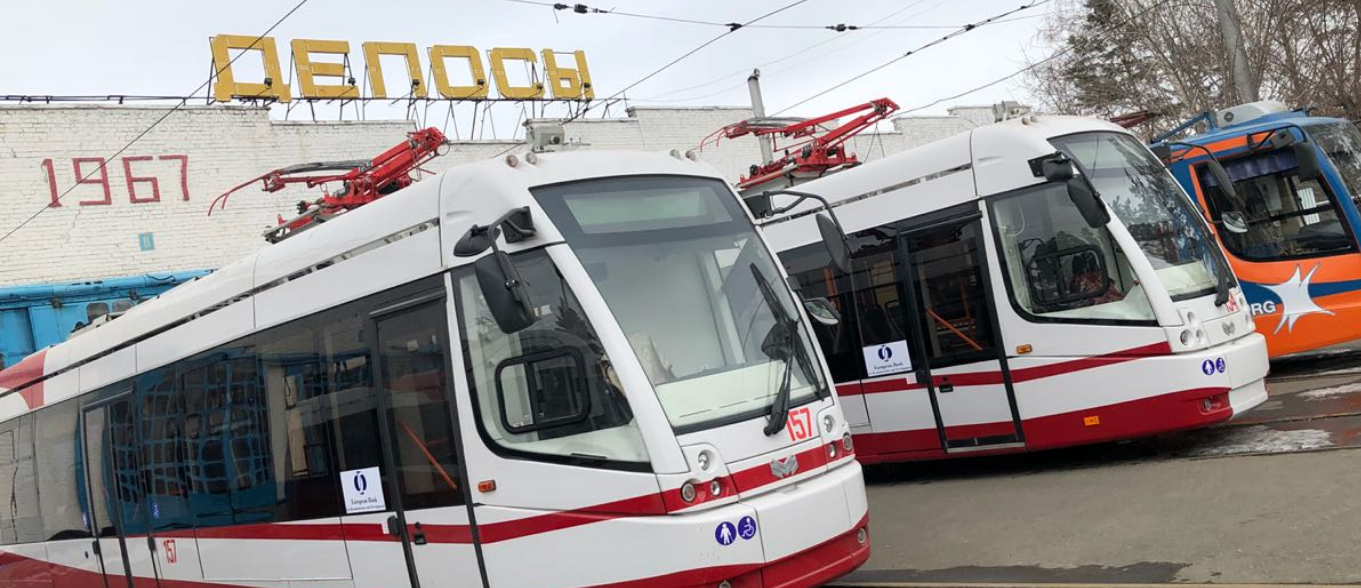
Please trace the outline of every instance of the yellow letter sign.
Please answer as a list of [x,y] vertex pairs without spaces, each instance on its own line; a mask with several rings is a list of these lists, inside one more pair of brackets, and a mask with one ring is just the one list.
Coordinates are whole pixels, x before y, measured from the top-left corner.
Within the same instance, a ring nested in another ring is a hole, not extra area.
[[[350,49],[349,41],[294,39],[291,44],[300,93],[303,98],[358,98],[359,92],[355,85],[345,79],[345,62],[313,62],[311,58],[312,54],[339,55],[346,60]],[[339,78],[340,84],[316,84],[315,77]]]
[[[272,97],[282,102],[289,102],[291,98],[288,85],[283,82],[275,41],[269,37],[257,37],[245,35],[218,35],[211,38],[213,61],[213,67],[216,73],[216,81],[214,85],[214,99],[221,102],[228,102],[235,97],[250,98]],[[268,85],[261,83],[236,82],[231,69],[231,58],[230,53],[232,49],[256,51],[261,53],[265,75],[272,83]]]

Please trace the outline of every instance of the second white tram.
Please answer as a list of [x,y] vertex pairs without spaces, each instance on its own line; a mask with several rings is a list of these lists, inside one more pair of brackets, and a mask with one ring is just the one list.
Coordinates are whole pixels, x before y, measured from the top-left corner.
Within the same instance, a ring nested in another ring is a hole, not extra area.
[[869,557],[867,502],[846,422],[809,329],[778,264],[736,196],[712,168],[676,155],[614,152],[529,154],[462,166],[274,245],[0,371],[0,586],[19,588],[338,588],[663,586],[802,587],[818,585],[855,569]]
[[1123,129],[1105,122],[1071,117],[1031,117],[981,128],[796,187],[827,198],[851,237],[852,272],[839,272],[816,244],[812,202],[763,221],[763,229],[807,297],[825,297],[841,311],[839,324],[816,326],[863,463],[902,461],[1042,449],[1127,438],[1203,426],[1232,418],[1266,400],[1267,354],[1237,284],[1200,217],[1176,183],[1142,143]]

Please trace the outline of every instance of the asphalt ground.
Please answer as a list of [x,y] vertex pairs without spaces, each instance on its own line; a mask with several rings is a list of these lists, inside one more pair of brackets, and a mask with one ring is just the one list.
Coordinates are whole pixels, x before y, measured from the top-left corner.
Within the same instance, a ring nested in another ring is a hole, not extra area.
[[1037,453],[874,467],[867,469],[873,554],[868,564],[836,584],[840,586],[945,586],[991,588],[1004,586],[1204,584],[1361,584],[1361,450],[1361,369],[1361,353],[1340,353],[1273,363],[1269,401],[1239,419],[1208,429],[1138,440]]

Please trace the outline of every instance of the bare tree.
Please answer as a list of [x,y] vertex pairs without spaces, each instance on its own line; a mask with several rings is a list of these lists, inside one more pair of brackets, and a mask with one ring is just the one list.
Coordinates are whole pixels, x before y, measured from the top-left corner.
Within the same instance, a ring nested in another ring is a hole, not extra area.
[[[1231,84],[1230,65],[1212,0],[1060,0],[1039,34],[1039,40],[1054,49],[1050,55],[1034,61],[1025,83],[1045,110],[1105,117],[1136,111],[1151,111],[1164,115],[1142,130],[1148,133],[1167,128],[1197,113],[1233,105],[1237,94]],[[1317,108],[1319,112],[1361,118],[1361,0],[1237,0],[1238,16],[1253,82],[1262,98]]]

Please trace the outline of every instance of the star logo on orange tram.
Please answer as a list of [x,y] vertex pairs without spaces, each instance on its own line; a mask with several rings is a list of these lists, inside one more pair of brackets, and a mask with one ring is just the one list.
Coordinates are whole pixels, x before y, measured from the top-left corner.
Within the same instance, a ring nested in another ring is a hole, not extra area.
[[1282,283],[1274,285],[1262,285],[1280,298],[1282,310],[1281,319],[1273,334],[1277,333],[1284,328],[1289,332],[1293,332],[1293,327],[1299,318],[1311,314],[1319,314],[1334,315],[1332,311],[1319,307],[1309,294],[1310,283],[1315,273],[1322,264],[1318,262],[1307,274],[1301,277],[1301,267],[1297,265],[1291,278]]

